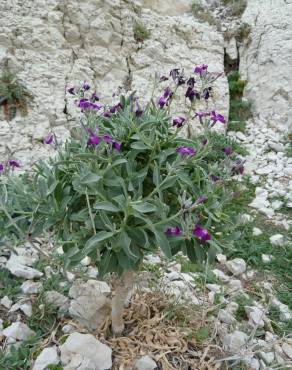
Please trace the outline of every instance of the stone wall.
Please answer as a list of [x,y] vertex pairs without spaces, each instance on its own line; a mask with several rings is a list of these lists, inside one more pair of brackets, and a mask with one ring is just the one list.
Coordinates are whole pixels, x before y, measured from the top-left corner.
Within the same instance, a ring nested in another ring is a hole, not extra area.
[[[42,138],[51,131],[64,138],[68,133],[68,127],[73,124],[76,110],[66,91],[68,87],[75,83],[85,79],[95,86],[102,101],[110,102],[112,94],[119,86],[145,93],[149,92],[154,71],[166,74],[172,67],[182,67],[188,73],[195,64],[206,63],[210,65],[210,71],[220,72],[224,70],[224,47],[222,35],[209,25],[197,22],[190,12],[190,0],[184,0],[170,6],[170,1],[146,0],[142,3],[120,0],[3,0],[0,6],[0,68],[6,63],[17,73],[34,97],[28,116],[24,118],[18,116],[10,123],[0,116],[0,162],[11,156],[26,166],[47,154],[48,150],[41,142]],[[211,106],[215,105],[219,113],[228,114],[228,88],[227,81],[224,76],[216,82],[214,101]],[[135,41],[133,33],[133,22],[138,19],[144,23],[151,32],[150,39],[141,44]]]
[[246,97],[251,101],[255,113],[270,121],[270,125],[276,125],[283,130],[287,131],[292,130],[292,20],[292,0],[248,0],[248,6],[241,20],[250,24],[252,28],[252,32],[250,36],[251,42],[246,46],[240,50],[240,71],[242,78],[247,80],[248,82],[245,92]]

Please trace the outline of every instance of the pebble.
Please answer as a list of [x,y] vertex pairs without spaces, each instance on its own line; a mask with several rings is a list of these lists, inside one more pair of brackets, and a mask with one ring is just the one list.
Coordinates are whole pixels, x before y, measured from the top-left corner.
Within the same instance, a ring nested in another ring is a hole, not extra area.
[[227,260],[226,266],[229,271],[234,275],[236,276],[240,275],[246,271],[246,263],[243,259],[239,258],[235,258],[235,259],[228,261]]
[[285,240],[283,235],[281,234],[276,234],[270,237],[270,243],[275,246],[284,246],[285,244]]

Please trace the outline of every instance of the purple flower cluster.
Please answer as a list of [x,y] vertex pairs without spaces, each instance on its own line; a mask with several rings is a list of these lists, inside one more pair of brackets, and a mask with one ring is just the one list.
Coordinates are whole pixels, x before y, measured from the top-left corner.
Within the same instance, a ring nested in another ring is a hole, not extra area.
[[89,100],[85,98],[81,98],[78,103],[78,107],[81,108],[82,113],[85,110],[90,109],[94,110],[98,110],[102,108],[102,105],[95,103],[94,103]]
[[207,72],[208,65],[206,64],[201,64],[203,65],[196,66],[194,69],[194,73],[199,74],[201,77],[206,70]]
[[[211,240],[211,236],[209,232],[205,229],[198,225],[195,225],[195,226],[192,233],[199,241],[204,243],[209,240]],[[166,229],[165,234],[169,236],[181,236],[182,234],[182,230],[177,226],[173,227],[170,227]]]
[[181,146],[176,149],[177,150],[175,151],[183,156],[187,155],[191,155],[192,156],[196,154],[196,150],[194,148],[190,147]]
[[233,152],[231,147],[229,146],[228,146],[223,149],[224,153],[228,156],[232,154],[232,152]]
[[207,230],[198,225],[195,225],[195,227],[193,231],[193,235],[198,238],[201,242],[207,242],[205,241],[211,240],[211,236]]
[[185,118],[180,116],[173,119],[173,126],[176,126],[178,128],[182,127],[185,121]]
[[5,163],[7,164],[0,163],[0,173],[4,172],[5,168],[5,166],[9,166],[12,170],[16,170],[15,169],[20,167],[19,161],[18,163],[16,160],[9,160]]
[[103,114],[103,116],[107,118],[111,116],[111,115],[116,113],[118,110],[122,108],[122,104],[120,102],[118,103],[106,110]]
[[170,87],[166,87],[162,96],[161,95],[158,101],[158,104],[161,109],[165,106],[168,106],[169,102],[171,99],[173,95],[173,93]]
[[53,143],[54,139],[54,134],[50,134],[43,139],[43,143],[49,145]]
[[103,141],[107,143],[112,145],[112,148],[118,151],[120,151],[121,148],[121,144],[115,141],[111,136],[107,135],[100,136],[96,135],[93,131],[89,129],[90,135],[87,141],[87,145],[90,146],[95,146],[99,145],[101,141]]
[[184,72],[179,70],[181,69],[175,68],[170,71],[170,75],[175,83],[179,86],[185,84],[186,80],[184,76]]
[[243,161],[239,159],[237,159],[234,165],[231,170],[233,174],[238,174],[242,175],[244,172],[244,161]]
[[213,124],[211,125],[213,125],[218,121],[222,123],[225,123],[226,121],[224,116],[220,114],[215,112],[216,111],[212,111],[211,113],[211,117],[210,118],[213,122]]

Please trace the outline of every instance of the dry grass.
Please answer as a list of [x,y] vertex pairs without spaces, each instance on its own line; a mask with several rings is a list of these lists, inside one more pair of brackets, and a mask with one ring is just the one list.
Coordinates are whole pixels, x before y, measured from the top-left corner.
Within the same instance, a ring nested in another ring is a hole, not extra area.
[[132,298],[130,306],[125,311],[124,317],[126,324],[125,336],[119,337],[113,337],[109,335],[110,329],[110,320],[102,327],[103,335],[101,339],[111,347],[113,351],[113,370],[129,370],[134,368],[134,364],[137,359],[144,355],[150,355],[159,365],[159,370],[195,370],[220,369],[219,364],[215,364],[215,359],[219,357],[221,351],[210,337],[210,324],[206,319],[202,320],[202,307],[191,305],[184,305],[176,303],[172,296],[168,296],[161,292],[147,292],[137,291]]

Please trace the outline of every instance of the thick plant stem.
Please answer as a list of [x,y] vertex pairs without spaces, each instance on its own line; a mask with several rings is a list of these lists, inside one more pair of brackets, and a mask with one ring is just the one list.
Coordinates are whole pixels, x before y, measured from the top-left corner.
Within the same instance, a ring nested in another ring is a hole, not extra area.
[[126,271],[116,282],[115,290],[115,294],[112,300],[112,330],[115,335],[119,335],[123,332],[124,328],[123,312],[126,299],[129,293],[133,286],[134,279],[134,275],[135,275],[134,271]]

